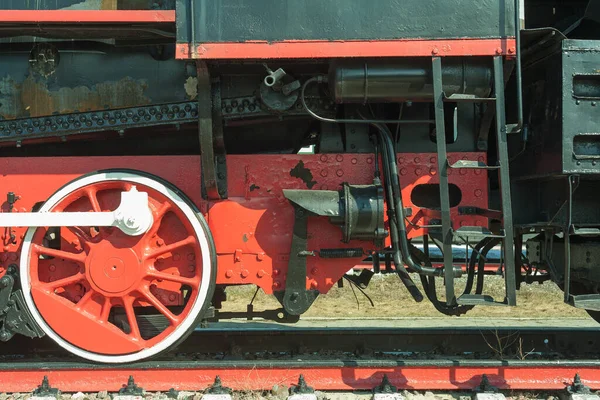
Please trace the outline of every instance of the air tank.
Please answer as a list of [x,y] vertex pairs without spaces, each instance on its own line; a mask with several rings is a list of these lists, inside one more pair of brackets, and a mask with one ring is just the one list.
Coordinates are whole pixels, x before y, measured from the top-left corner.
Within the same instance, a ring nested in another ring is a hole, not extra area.
[[[360,60],[346,60],[333,62],[329,71],[329,84],[332,95],[337,103],[395,102],[414,101],[433,101],[433,83],[431,59],[419,58],[404,58],[396,61]],[[443,88],[447,97],[456,94],[473,95],[477,97],[488,97],[491,91],[493,78],[491,62],[469,58],[444,59],[442,64]]]

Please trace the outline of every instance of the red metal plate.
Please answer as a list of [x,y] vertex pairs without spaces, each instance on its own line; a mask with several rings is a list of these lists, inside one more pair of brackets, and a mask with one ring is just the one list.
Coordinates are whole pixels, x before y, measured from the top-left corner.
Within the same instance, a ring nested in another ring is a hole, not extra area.
[[0,10],[0,24],[5,23],[39,24],[52,23],[90,23],[94,24],[103,23],[110,23],[175,23],[175,10],[160,11],[152,10]]
[[203,43],[194,47],[186,43],[177,43],[176,58],[183,59],[280,59],[323,58],[368,57],[411,57],[452,56],[476,56],[515,55],[515,38],[505,39],[459,39],[437,40],[405,40],[357,41],[317,41],[255,42]]

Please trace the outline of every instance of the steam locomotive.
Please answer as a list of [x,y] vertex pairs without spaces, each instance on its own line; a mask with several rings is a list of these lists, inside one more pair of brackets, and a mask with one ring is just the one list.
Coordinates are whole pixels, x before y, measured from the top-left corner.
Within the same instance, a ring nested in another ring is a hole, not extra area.
[[[417,303],[427,298],[442,313],[459,316],[476,306],[516,306],[519,285],[550,280],[562,288],[565,301],[600,320],[600,268],[593,266],[600,257],[600,204],[596,190],[600,169],[600,1],[596,0],[299,0],[0,0],[0,187],[2,191],[0,274],[0,340],[7,341],[17,334],[34,338],[47,335],[72,354],[101,363],[133,362],[152,357],[180,343],[204,319],[217,316],[229,285],[255,285],[278,300],[282,307],[257,314],[276,321],[294,322],[354,266],[369,261],[374,272],[387,271],[399,275],[398,291],[407,289]],[[505,281],[505,296],[495,299],[487,293],[484,280],[491,250],[499,251],[498,269]],[[452,249],[459,245],[469,249],[467,260],[455,260]],[[454,283],[464,274],[467,287],[459,291]],[[442,259],[435,262],[431,249],[438,249]]]

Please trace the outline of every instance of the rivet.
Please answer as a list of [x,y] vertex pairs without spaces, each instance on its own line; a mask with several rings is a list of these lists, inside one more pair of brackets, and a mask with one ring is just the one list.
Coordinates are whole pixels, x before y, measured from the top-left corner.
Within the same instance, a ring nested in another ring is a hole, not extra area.
[[159,238],[156,241],[156,245],[159,246],[163,246],[165,243],[163,239]]
[[328,173],[326,169],[322,169],[324,170],[321,170],[320,175],[323,177],[327,177]]
[[416,168],[415,171],[415,175],[420,176],[422,174],[422,170],[420,168]]
[[257,277],[261,278],[265,275],[265,271],[261,269],[261,271],[260,269],[257,273]]
[[273,276],[277,276],[279,275],[281,271],[280,270],[276,268],[277,269],[273,269]]
[[499,48],[496,48],[496,54],[497,54],[499,55],[503,53],[503,51],[501,47],[497,47]]
[[195,270],[195,265],[190,265],[189,264],[188,269],[190,272],[194,272]]
[[435,168],[431,168],[429,172],[431,176],[432,175],[436,175],[437,173],[436,169]]
[[328,185],[324,184],[320,186],[320,190],[328,190]]
[[316,275],[319,271],[317,270],[319,269],[315,267],[311,269],[311,274]]
[[576,100],[576,105],[580,105],[581,101],[580,103],[580,100]]
[[431,163],[435,163],[436,162],[436,158],[435,157],[431,157],[430,160]]
[[591,105],[595,107],[597,104],[594,100],[591,104]]
[[419,164],[421,160],[420,159],[419,157],[415,157],[414,159],[414,163]]
[[439,52],[440,51],[436,48],[433,48],[432,50],[432,54],[437,55]]
[[368,164],[372,164],[373,163],[373,159],[369,157],[368,159],[367,157],[367,162]]
[[195,255],[194,253],[190,253],[187,255],[187,259],[190,261],[191,261],[195,260]]
[[340,169],[336,171],[336,175],[339,177],[342,177],[344,174],[343,170]]
[[257,259],[258,261],[262,261],[264,258],[265,254],[261,252],[257,253]]
[[400,171],[401,176],[402,175],[406,175],[407,174],[407,170],[406,168],[402,168]]
[[399,157],[398,159],[398,163],[401,164],[403,164],[405,161],[404,157]]
[[170,294],[169,296],[169,300],[171,301],[175,301],[176,297],[176,295],[174,294]]
[[174,255],[173,253],[173,259],[176,261],[180,260],[181,257],[179,253],[175,253]]
[[352,164],[357,164],[357,159],[356,158],[352,158],[351,161]]
[[318,286],[317,282],[313,282],[315,281],[311,282],[311,288],[316,289]]
[[248,277],[249,273],[250,272],[246,269],[242,269],[240,274],[242,278],[244,278]]
[[233,275],[233,271],[231,270],[227,270],[225,273],[226,278],[231,278]]
[[581,165],[581,163],[582,162],[578,161],[577,160],[576,165],[580,166],[578,165]]
[[514,47],[510,47],[508,50],[508,51],[510,54],[514,54],[516,50]]
[[321,155],[320,157],[320,161],[323,162],[327,162],[327,158],[328,159],[326,155]]
[[460,169],[459,171],[460,175],[465,175],[467,174],[467,170],[465,169]]
[[56,270],[56,266],[54,264],[50,264],[48,268],[49,268],[49,271],[54,272]]
[[276,289],[280,288],[281,287],[281,283],[278,281],[274,281],[273,283],[273,287]]
[[339,154],[337,155],[336,156],[336,161],[341,162],[343,161],[343,156]]
[[481,197],[483,193],[482,190],[478,189],[476,189],[474,193],[476,197]]

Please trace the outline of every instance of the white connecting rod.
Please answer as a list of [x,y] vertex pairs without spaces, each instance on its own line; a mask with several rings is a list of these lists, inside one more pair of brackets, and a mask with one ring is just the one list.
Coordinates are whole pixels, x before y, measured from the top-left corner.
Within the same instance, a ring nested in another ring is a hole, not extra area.
[[153,223],[152,213],[148,205],[148,194],[144,192],[139,192],[134,185],[128,192],[121,192],[121,203],[116,210],[108,212],[50,212],[0,213],[0,227],[57,227],[94,226],[101,227],[113,226],[118,228],[128,235],[137,236],[147,232]]

